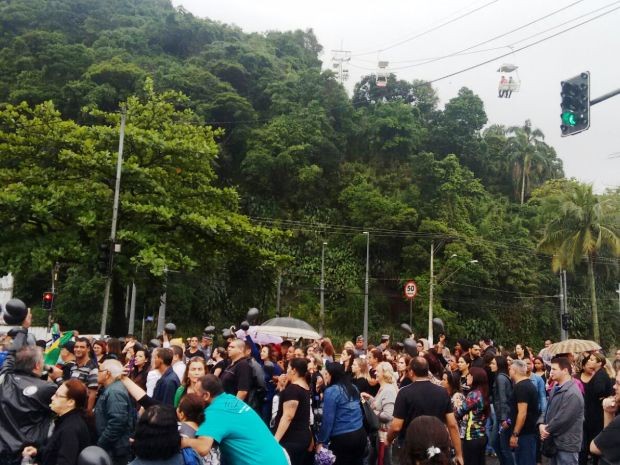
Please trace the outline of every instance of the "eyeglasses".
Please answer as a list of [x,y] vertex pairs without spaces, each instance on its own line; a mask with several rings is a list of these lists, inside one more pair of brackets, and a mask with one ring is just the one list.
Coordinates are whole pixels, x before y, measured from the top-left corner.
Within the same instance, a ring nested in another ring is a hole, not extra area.
[[60,398],[67,398],[69,397],[65,395],[61,395],[57,393],[54,393],[53,397]]

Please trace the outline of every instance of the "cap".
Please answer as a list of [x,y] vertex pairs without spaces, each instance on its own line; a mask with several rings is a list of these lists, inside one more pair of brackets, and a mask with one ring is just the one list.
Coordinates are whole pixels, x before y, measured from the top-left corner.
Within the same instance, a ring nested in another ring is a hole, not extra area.
[[213,340],[213,336],[210,334],[203,334],[202,337],[202,339]]
[[18,299],[11,299],[5,304],[4,309],[3,318],[7,325],[18,325],[22,323],[28,314],[28,310],[25,304],[22,300]]
[[75,342],[70,340],[61,345],[61,349],[65,349],[71,353],[72,353],[73,355],[74,351]]
[[381,341],[386,341],[390,339],[390,336],[389,335],[385,335],[385,334],[381,336]]
[[364,339],[365,338],[361,335],[360,335],[358,336],[357,336],[356,340],[359,341],[361,340],[362,342]]

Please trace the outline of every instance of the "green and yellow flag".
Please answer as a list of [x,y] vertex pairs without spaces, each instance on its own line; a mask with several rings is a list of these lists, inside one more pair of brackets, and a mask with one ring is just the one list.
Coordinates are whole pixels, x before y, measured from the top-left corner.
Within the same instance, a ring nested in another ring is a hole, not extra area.
[[63,344],[68,341],[73,337],[73,331],[68,331],[63,333],[62,333],[61,337],[57,339],[46,349],[45,354],[45,358],[44,363],[47,365],[55,365],[57,362],[60,355],[60,349]]

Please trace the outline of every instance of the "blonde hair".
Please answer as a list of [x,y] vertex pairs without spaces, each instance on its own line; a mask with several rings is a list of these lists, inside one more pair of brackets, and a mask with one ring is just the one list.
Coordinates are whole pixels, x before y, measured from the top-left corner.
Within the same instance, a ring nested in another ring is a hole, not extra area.
[[387,362],[381,362],[377,367],[377,371],[380,367],[383,373],[382,377],[377,380],[382,381],[391,384],[395,384],[395,374],[393,368],[391,364]]

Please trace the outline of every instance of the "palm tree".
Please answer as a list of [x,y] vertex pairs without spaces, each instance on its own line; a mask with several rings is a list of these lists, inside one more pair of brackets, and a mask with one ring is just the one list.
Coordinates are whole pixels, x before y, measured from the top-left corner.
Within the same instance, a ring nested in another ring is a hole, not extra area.
[[555,272],[561,269],[573,270],[585,257],[587,264],[592,312],[593,339],[600,343],[600,337],[594,273],[594,263],[602,250],[610,250],[613,255],[620,255],[620,223],[618,219],[617,199],[612,196],[600,197],[594,194],[591,185],[583,184],[573,181],[567,181],[562,184],[556,193],[544,199],[545,210],[549,213],[550,220],[547,224],[539,248],[554,254],[551,266]]
[[[549,159],[549,148],[544,141],[544,134],[538,129],[532,129],[532,125],[530,120],[526,120],[523,127],[515,126],[509,127],[505,133],[513,135],[507,139],[506,152],[511,160],[514,162],[513,169],[513,176],[517,181],[520,177],[520,202],[522,206],[525,200],[526,186],[530,185],[530,179],[533,165],[538,172],[546,171]],[[529,186],[526,190],[529,192]]]

